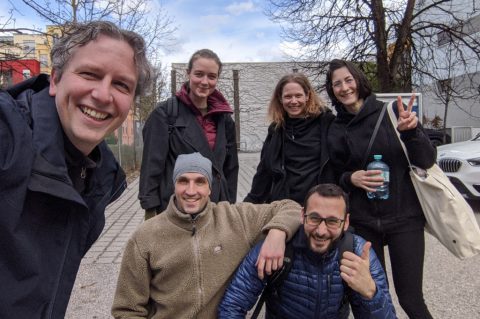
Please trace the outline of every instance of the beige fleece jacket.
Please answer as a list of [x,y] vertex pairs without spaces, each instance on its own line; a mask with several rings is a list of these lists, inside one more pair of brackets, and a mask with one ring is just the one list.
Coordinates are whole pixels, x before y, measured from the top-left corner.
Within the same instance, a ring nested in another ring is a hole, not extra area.
[[297,203],[287,200],[257,205],[249,203],[230,204],[226,202],[215,203],[209,202],[205,210],[198,215],[195,221],[188,215],[180,212],[173,203],[172,197],[166,211],[144,222],[135,232],[129,240],[124,252],[111,315],[117,318],[216,318],[218,305],[234,272],[247,253],[261,237],[266,230],[274,228],[285,231],[289,240],[301,224],[300,207]]

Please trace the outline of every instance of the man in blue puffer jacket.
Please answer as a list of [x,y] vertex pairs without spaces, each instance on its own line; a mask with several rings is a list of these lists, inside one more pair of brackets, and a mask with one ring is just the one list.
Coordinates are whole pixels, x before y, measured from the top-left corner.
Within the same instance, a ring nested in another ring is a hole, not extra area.
[[[397,318],[388,289],[384,271],[370,244],[355,234],[353,238],[353,252],[345,252],[339,263],[337,243],[349,226],[348,198],[341,188],[332,184],[322,184],[314,187],[308,192],[302,212],[303,224],[292,240],[293,253],[293,264],[291,269],[277,293],[266,295],[266,318],[348,318],[348,302],[356,318],[375,318],[382,319]],[[260,248],[259,244],[251,250],[239,267],[219,307],[219,318],[245,318],[246,313],[254,306],[267,281],[258,277],[255,265]]]

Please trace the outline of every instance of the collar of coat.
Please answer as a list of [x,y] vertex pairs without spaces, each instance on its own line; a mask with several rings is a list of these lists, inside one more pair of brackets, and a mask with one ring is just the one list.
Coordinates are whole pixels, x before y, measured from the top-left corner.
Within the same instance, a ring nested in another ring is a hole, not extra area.
[[212,217],[214,204],[209,199],[205,208],[201,212],[197,214],[195,220],[193,220],[191,214],[183,213],[176,207],[175,202],[175,193],[170,198],[169,203],[165,212],[167,214],[167,218],[175,225],[188,231],[193,231],[193,227],[197,230],[203,228],[207,224],[208,224]]
[[376,112],[383,106],[383,102],[378,101],[375,95],[371,93],[365,100],[358,113],[356,114],[348,112],[343,104],[338,104],[334,106],[337,112],[337,122],[347,123],[349,125],[353,125],[358,122],[362,121],[365,118]]

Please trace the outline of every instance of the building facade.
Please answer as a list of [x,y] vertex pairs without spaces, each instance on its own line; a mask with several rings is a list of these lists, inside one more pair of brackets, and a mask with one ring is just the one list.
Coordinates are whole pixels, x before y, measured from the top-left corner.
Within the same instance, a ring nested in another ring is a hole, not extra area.
[[[445,123],[447,128],[472,127],[471,134],[475,134],[480,125],[480,60],[478,56],[480,49],[480,2],[472,0],[453,0],[438,4],[421,15],[421,20],[435,23],[436,28],[425,28],[421,37],[413,40],[417,48],[428,63],[427,67],[432,76],[426,76],[422,74],[414,74],[414,82],[423,96],[424,115],[428,119],[440,118]],[[433,0],[422,0],[417,2],[417,12],[428,6],[432,5]],[[453,31],[454,37],[448,31]]]
[[43,73],[50,74],[51,68],[50,51],[56,38],[61,33],[61,28],[54,26],[47,26],[45,33],[25,33],[18,31],[13,34],[0,36],[0,86],[5,87],[10,86],[30,77]]

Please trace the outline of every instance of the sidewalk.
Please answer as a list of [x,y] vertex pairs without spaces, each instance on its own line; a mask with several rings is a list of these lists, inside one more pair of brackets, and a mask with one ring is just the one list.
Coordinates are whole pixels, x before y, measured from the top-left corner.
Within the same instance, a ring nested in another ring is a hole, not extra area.
[[[142,221],[144,212],[140,207],[137,197],[138,191],[138,179],[136,179],[128,187],[122,196],[106,210],[106,225],[100,237],[82,261],[72,294],[66,316],[67,319],[98,319],[111,318],[110,313],[124,245],[131,234]],[[451,319],[458,318],[471,319],[480,318],[480,279],[479,272],[480,256],[461,261],[454,257],[430,235],[426,235],[424,275],[424,291],[425,299],[434,318]],[[237,200],[242,201],[248,191],[259,160],[260,153],[239,153],[240,167]],[[393,287],[393,281],[389,275],[392,296],[399,319],[407,318],[398,304]],[[388,249],[386,253],[388,274],[390,272],[388,261]],[[477,206],[477,221],[480,221],[480,214]]]

